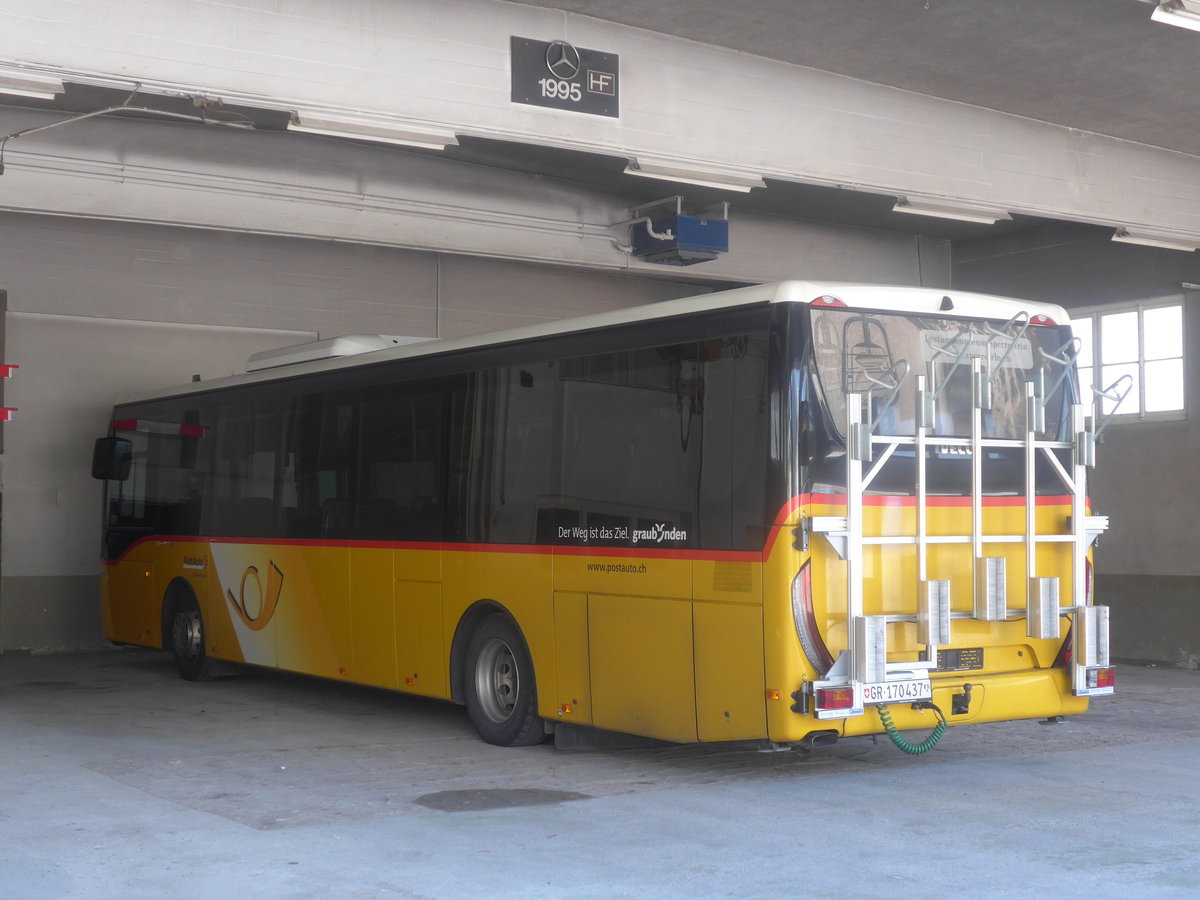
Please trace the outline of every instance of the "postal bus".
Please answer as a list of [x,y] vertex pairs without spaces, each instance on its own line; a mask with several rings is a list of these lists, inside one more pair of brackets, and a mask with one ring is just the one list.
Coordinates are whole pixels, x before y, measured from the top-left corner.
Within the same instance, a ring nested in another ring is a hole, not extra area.
[[[955,291],[789,281],[465,339],[424,341],[339,339],[252,357],[246,374],[153,392],[119,403],[94,453],[93,475],[106,481],[101,589],[104,629],[113,642],[170,649],[184,678],[201,681],[231,661],[458,701],[484,740],[501,746],[539,743],[559,727],[580,726],[681,742],[767,741],[777,745],[824,745],[844,736],[888,732],[908,753],[927,749],[947,725],[1081,713],[1093,695],[1113,692],[1105,607],[1092,604],[1091,544],[1107,522],[1089,511],[1085,483],[1096,440],[1074,372],[1075,347],[1063,308]],[[927,729],[927,741],[910,745],[900,732]]]

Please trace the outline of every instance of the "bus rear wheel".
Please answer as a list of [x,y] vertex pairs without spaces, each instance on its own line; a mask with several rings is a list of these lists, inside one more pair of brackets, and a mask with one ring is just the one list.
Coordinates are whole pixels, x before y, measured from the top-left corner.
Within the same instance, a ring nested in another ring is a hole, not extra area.
[[190,681],[201,681],[213,679],[215,672],[214,662],[207,657],[205,651],[206,643],[202,616],[195,598],[190,596],[176,601],[171,619],[170,645],[180,677]]
[[468,644],[466,660],[465,699],[469,718],[484,741],[498,746],[526,746],[543,742],[546,733],[537,714],[536,693],[532,662],[522,635],[511,619],[501,614],[494,614],[481,621],[472,634]]

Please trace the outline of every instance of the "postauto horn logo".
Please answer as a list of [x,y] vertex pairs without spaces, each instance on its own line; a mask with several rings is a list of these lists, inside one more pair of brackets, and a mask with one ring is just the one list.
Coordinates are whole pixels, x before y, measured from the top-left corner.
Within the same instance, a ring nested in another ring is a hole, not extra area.
[[[253,631],[260,631],[269,623],[277,608],[284,578],[283,573],[273,561],[268,561],[266,590],[264,591],[258,567],[252,565],[247,567],[243,573],[236,598],[231,590],[226,591],[227,600],[243,623]],[[249,584],[249,597],[247,590]]]

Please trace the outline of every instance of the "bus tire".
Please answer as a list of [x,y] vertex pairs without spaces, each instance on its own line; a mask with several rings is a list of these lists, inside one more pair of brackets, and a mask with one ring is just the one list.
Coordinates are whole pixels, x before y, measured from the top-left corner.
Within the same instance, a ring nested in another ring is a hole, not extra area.
[[482,620],[472,632],[467,648],[464,684],[465,701],[469,718],[483,740],[488,743],[501,746],[525,746],[541,743],[545,738],[544,728],[537,714],[536,689],[532,662],[525,641],[515,623],[505,614],[493,614]]
[[214,678],[216,670],[214,662],[206,656],[206,640],[203,621],[198,604],[192,595],[180,597],[175,601],[170,619],[170,646],[180,677],[190,681],[205,681]]

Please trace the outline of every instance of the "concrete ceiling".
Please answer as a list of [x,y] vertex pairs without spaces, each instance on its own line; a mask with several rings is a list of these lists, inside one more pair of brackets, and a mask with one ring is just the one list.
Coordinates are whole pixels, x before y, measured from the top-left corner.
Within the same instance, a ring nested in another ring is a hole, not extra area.
[[[1141,0],[737,0],[521,0],[527,5],[558,9],[915,92],[1200,156],[1200,91],[1192,89],[1200,53],[1200,33],[1151,22],[1152,3]],[[694,210],[729,199],[739,211],[906,232],[957,241],[1036,229],[1048,220],[1022,216],[990,226],[892,213],[895,197],[771,180],[768,188],[745,195],[680,184]],[[428,153],[446,158],[577,182],[626,200],[631,207],[673,193],[672,184],[624,176],[625,158],[465,137],[458,146]],[[184,117],[253,125],[258,130],[284,130],[287,115],[278,111],[235,107],[197,108],[189,99],[142,94],[131,99],[119,91],[73,84],[54,102],[7,98],[4,103],[83,113],[128,102]]]
[[1200,33],[1150,21],[1154,3],[1143,0],[737,0],[521,0],[529,5],[553,8],[933,96],[1200,156],[1200,90],[1195,89],[1200,50]]
[[[1193,89],[1200,56],[1200,33],[1151,21],[1155,0],[737,0],[520,0],[528,5],[560,10],[1010,114],[1200,156],[1200,91]],[[958,241],[1035,229],[1048,220],[1022,216],[990,226],[892,214],[893,198],[806,185],[771,182],[768,190],[747,196],[700,192],[705,200],[731,199],[739,210],[917,233]],[[546,150],[561,157],[543,170],[619,192],[630,188],[612,162],[599,158],[585,166],[578,155]],[[495,146],[465,153],[473,161],[500,166]],[[1063,225],[1089,234],[1096,226]],[[684,187],[690,198],[698,191]]]

